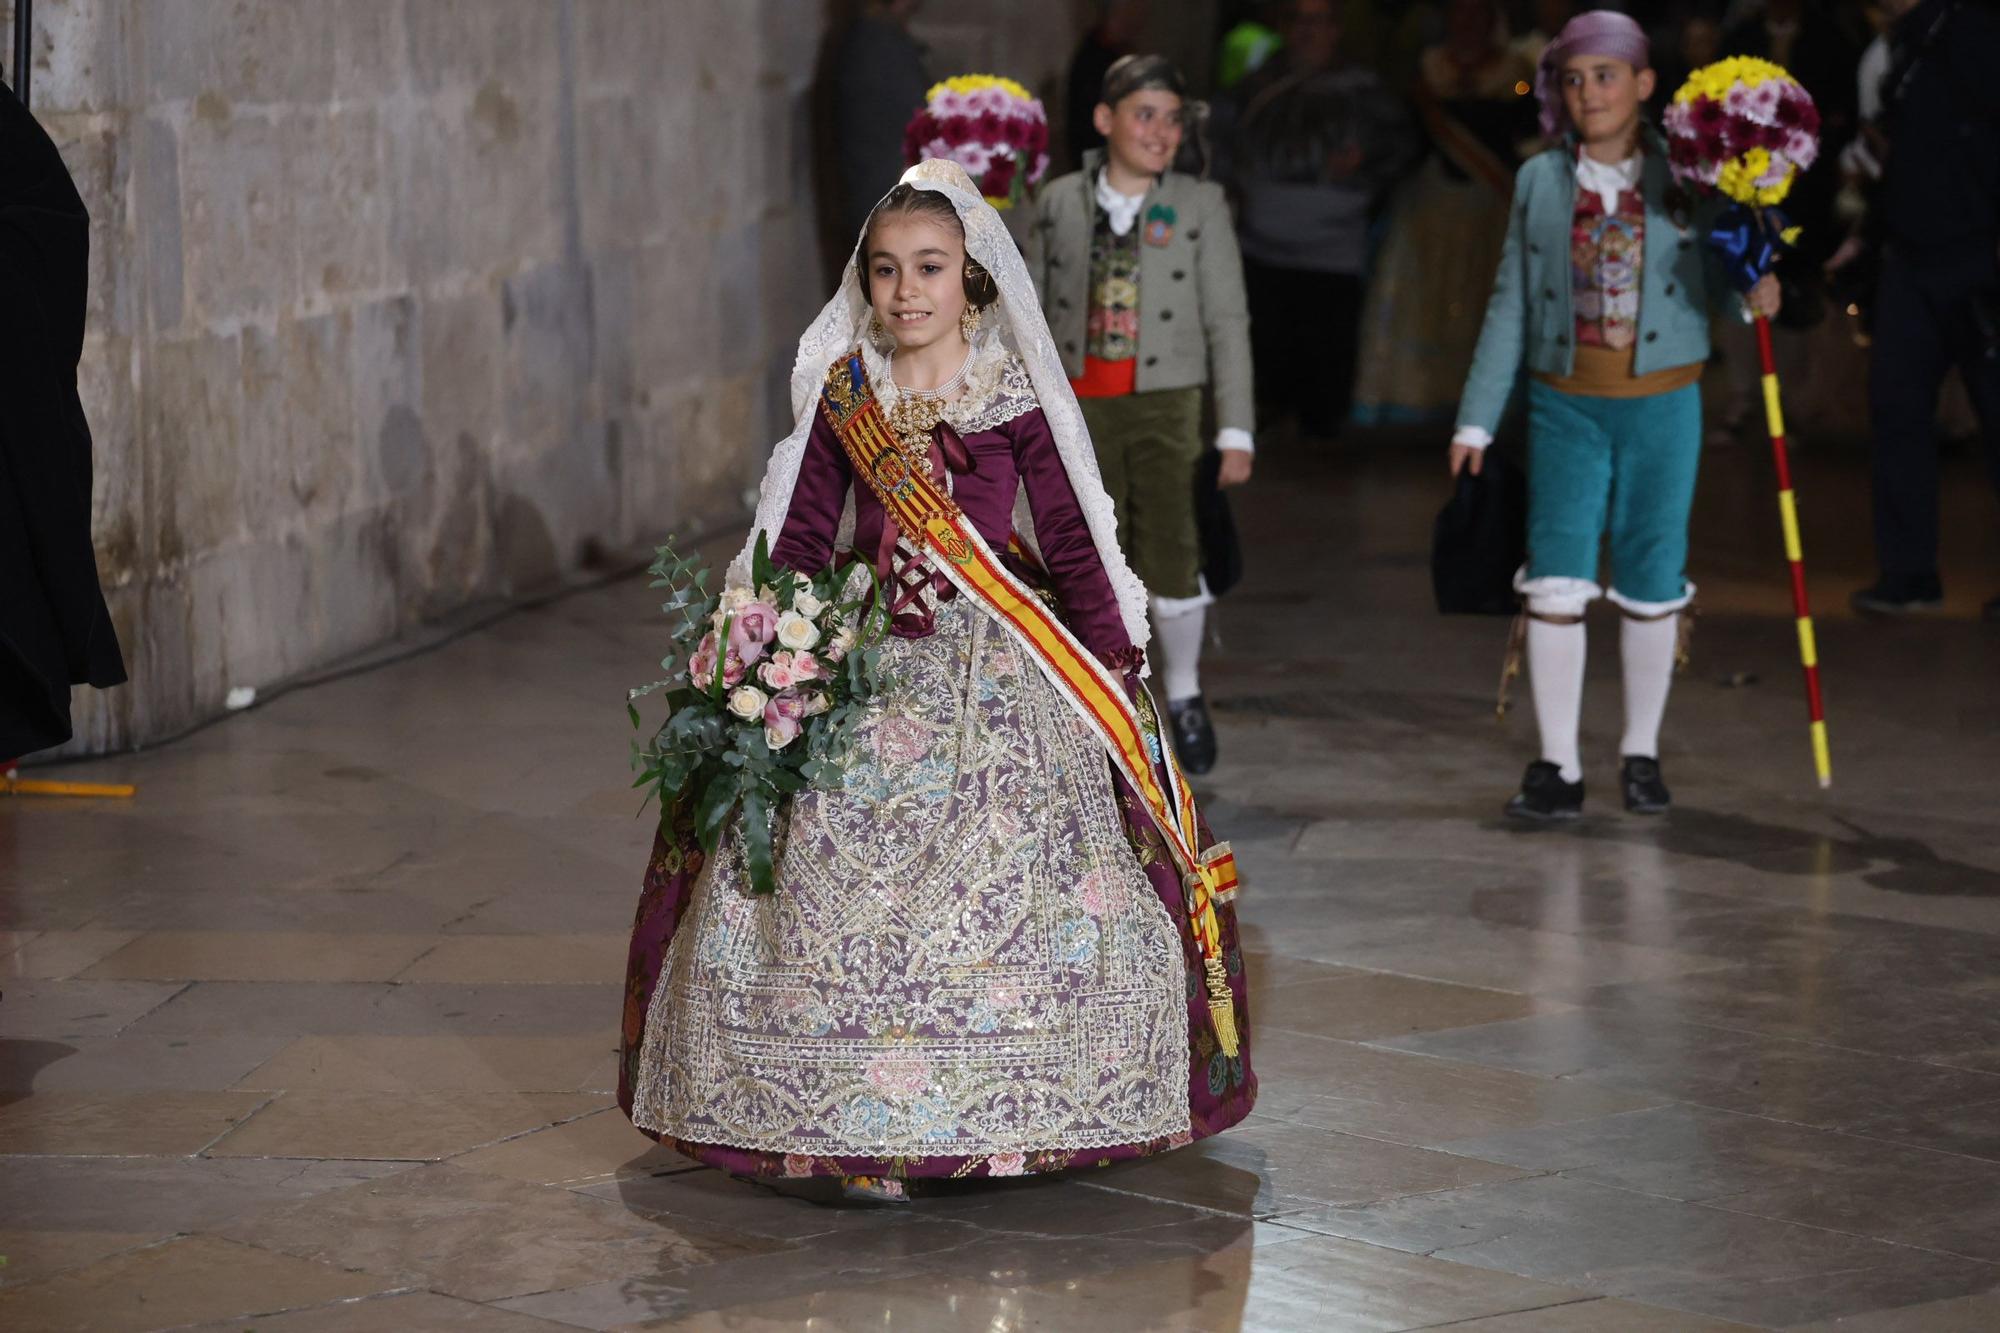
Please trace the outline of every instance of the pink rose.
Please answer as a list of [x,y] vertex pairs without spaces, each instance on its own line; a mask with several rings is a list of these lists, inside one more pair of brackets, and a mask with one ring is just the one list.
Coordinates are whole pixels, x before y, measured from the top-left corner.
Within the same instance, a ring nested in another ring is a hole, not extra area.
[[796,682],[794,674],[789,663],[781,660],[789,655],[781,652],[760,667],[758,673],[760,678],[766,686],[775,691],[789,690]]
[[716,634],[712,632],[704,637],[691,657],[688,676],[697,687],[707,689],[713,685],[718,664],[718,646]]
[[810,1156],[798,1154],[786,1154],[783,1160],[783,1169],[785,1177],[794,1178],[809,1177],[813,1175],[814,1159]]
[[766,705],[763,716],[766,742],[772,749],[782,749],[800,735],[806,702],[797,695],[789,692],[773,697]]
[[805,683],[818,678],[821,674],[818,660],[811,651],[798,651],[791,656],[791,669],[795,683]]
[[991,1155],[988,1160],[988,1174],[993,1177],[1018,1176],[1025,1174],[1026,1161],[1023,1153],[1002,1153]]
[[749,603],[737,610],[729,631],[729,644],[732,651],[747,665],[754,664],[762,658],[766,647],[775,638],[779,616],[775,608],[762,601]]

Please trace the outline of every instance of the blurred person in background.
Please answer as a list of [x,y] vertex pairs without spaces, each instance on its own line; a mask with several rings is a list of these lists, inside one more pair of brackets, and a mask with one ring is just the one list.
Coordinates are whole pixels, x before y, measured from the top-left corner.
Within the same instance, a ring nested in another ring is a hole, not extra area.
[[[1882,85],[1879,151],[1882,174],[1859,245],[1843,246],[1830,262],[1837,273],[1870,246],[1879,250],[1869,379],[1874,525],[1880,578],[1851,598],[1857,611],[1899,614],[1938,608],[1944,595],[1939,567],[1939,464],[1935,422],[1940,390],[1949,367],[1957,365],[1979,421],[1985,456],[1996,487],[2000,488],[2000,224],[2000,13],[1982,0],[1888,0],[1890,64]],[[1984,603],[1985,618],[2000,619],[2000,596]]]
[[1349,414],[1372,220],[1387,190],[1414,158],[1420,145],[1405,108],[1372,71],[1341,59],[1341,29],[1334,0],[1293,0],[1284,26],[1285,46],[1278,56],[1241,84],[1228,161],[1236,196],[1261,400],[1275,416],[1296,415],[1302,434],[1327,441],[1338,435]]
[[1398,189],[1369,285],[1355,390],[1355,419],[1362,423],[1436,422],[1454,412],[1479,332],[1480,315],[1505,235],[1515,172],[1524,158],[1541,148],[1532,84],[1536,65],[1508,40],[1495,0],[1453,0],[1446,12],[1446,41],[1425,50],[1411,97],[1430,149],[1416,173]]
[[911,117],[923,106],[930,83],[924,48],[909,31],[909,23],[921,6],[921,0],[866,0],[862,10],[840,41],[832,69],[838,176],[840,247],[843,251],[857,237],[876,201],[899,180],[904,170],[904,134]]
[[1097,20],[1083,39],[1071,61],[1068,72],[1065,111],[1065,135],[1066,161],[1077,164],[1087,150],[1104,147],[1105,138],[1095,125],[1094,114],[1107,71],[1119,59],[1137,51],[1151,10],[1148,0],[1102,0],[1097,6]]
[[1162,55],[1134,55],[1112,65],[1094,113],[1107,147],[1086,153],[1083,168],[1042,188],[1031,233],[1028,264],[1115,508],[1120,544],[1147,590],[1174,749],[1189,772],[1205,773],[1217,760],[1216,739],[1200,685],[1199,662],[1211,593],[1203,579],[1196,497],[1197,468],[1203,457],[1203,387],[1213,387],[1218,486],[1247,482],[1253,469],[1254,396],[1242,266],[1226,199],[1220,186],[1173,171],[1188,103],[1183,75]]

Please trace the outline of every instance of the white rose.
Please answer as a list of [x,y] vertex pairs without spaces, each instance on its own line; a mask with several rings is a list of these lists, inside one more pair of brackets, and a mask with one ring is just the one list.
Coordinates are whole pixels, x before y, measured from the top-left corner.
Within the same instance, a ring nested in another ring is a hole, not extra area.
[[815,620],[826,610],[826,604],[814,595],[809,586],[802,584],[795,592],[792,603],[792,609],[800,615]]
[[765,740],[768,747],[773,750],[779,750],[784,748],[797,738],[799,732],[796,728],[788,730],[766,725],[765,731]]
[[810,619],[796,612],[790,612],[780,617],[777,627],[777,639],[782,647],[796,652],[813,649],[820,640],[820,632]]
[[761,717],[768,701],[767,695],[756,687],[745,685],[734,690],[729,697],[728,706],[730,713],[746,721],[756,720]]
[[826,713],[831,708],[831,700],[829,695],[818,693],[809,694],[804,707],[804,715],[809,717]]
[[844,654],[852,651],[859,641],[859,632],[852,625],[840,629],[833,637],[832,646]]

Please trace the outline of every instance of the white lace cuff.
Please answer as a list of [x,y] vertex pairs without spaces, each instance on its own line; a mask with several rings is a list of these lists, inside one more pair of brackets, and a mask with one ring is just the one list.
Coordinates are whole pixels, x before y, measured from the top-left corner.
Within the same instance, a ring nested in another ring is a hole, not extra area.
[[1249,431],[1238,427],[1226,427],[1219,430],[1214,442],[1217,449],[1227,451],[1238,451],[1255,454],[1254,439]]
[[1473,425],[1460,425],[1456,429],[1450,443],[1477,449],[1485,449],[1493,442],[1493,436],[1487,429]]

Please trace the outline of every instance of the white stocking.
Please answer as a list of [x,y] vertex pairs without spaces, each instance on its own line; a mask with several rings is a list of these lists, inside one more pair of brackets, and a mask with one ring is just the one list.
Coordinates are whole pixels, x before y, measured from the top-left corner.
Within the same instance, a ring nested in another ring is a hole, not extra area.
[[1674,671],[1679,616],[1671,614],[1655,620],[1640,620],[1628,616],[1623,619],[1620,645],[1624,686],[1626,729],[1620,745],[1621,756],[1658,757],[1658,737]]
[[1166,613],[1156,601],[1154,608],[1154,647],[1163,689],[1169,702],[1181,703],[1200,695],[1199,662],[1205,626],[1206,605],[1200,604]]
[[1541,740],[1541,758],[1560,767],[1563,782],[1580,781],[1579,739],[1580,712],[1586,654],[1586,636],[1584,623],[1560,624],[1530,618],[1527,636],[1527,653],[1531,688]]

